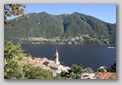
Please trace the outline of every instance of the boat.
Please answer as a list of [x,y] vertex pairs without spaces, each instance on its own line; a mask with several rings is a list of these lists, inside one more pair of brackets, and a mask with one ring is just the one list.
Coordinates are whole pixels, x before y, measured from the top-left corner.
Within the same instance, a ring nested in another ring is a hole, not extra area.
[[117,47],[108,46],[108,48],[115,48]]

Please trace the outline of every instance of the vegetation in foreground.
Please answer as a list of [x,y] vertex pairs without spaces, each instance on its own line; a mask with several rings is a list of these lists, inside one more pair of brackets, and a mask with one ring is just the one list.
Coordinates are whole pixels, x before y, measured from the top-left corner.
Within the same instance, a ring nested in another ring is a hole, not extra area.
[[53,76],[52,72],[51,72],[47,70],[42,69],[38,67],[35,67],[27,63],[23,60],[23,58],[25,55],[23,52],[22,48],[21,50],[21,46],[20,44],[16,44],[14,45],[13,43],[6,40],[4,42],[4,78],[7,79],[52,79],[53,77]]

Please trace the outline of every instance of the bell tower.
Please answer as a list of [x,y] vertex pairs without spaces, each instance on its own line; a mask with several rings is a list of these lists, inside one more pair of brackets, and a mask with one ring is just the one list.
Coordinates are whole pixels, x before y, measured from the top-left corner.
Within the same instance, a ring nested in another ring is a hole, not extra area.
[[59,64],[59,54],[57,48],[56,51],[54,55],[54,62],[57,64]]

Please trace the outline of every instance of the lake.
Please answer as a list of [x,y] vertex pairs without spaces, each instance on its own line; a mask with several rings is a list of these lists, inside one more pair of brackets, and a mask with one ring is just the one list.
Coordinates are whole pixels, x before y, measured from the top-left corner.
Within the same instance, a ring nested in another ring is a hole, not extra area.
[[55,59],[54,58],[54,54],[56,49],[57,49],[59,53],[59,57],[60,63],[61,61],[64,65],[71,66],[73,64],[82,64],[84,68],[86,67],[90,67],[94,69],[94,70],[101,66],[105,66],[109,68],[110,68],[110,66],[116,62],[116,48],[110,47],[103,45],[90,46],[74,45],[61,45],[45,44],[23,44],[22,47],[23,50],[25,50],[24,53],[29,53],[34,57],[45,57],[51,60]]

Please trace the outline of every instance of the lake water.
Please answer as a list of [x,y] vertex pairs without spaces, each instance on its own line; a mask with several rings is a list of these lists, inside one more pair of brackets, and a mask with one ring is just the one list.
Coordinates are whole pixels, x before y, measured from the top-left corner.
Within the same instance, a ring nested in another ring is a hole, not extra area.
[[58,50],[59,54],[59,58],[60,62],[64,63],[65,65],[70,66],[73,64],[79,64],[79,63],[83,65],[84,69],[86,67],[90,67],[94,69],[96,69],[101,66],[105,66],[109,68],[110,68],[111,65],[116,62],[116,48],[108,48],[108,46],[89,46],[73,45],[51,45],[43,44],[45,45],[39,44],[23,44],[22,47],[25,51],[23,52],[28,53],[29,53],[34,57],[45,57],[52,60],[54,59],[54,54],[56,49]]

